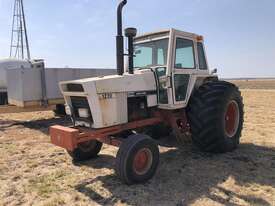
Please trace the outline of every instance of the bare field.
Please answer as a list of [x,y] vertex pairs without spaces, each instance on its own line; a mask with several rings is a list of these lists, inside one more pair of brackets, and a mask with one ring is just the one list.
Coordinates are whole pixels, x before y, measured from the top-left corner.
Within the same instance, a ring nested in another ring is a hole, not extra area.
[[240,146],[235,152],[219,155],[214,155],[201,153],[190,145],[185,145],[178,149],[172,140],[169,147],[161,146],[160,165],[154,178],[144,185],[127,186],[122,184],[114,174],[114,167],[116,148],[105,145],[98,158],[81,164],[73,164],[64,150],[49,144],[48,126],[64,121],[62,119],[54,118],[52,112],[42,112],[19,114],[10,114],[0,115],[0,205],[38,205],[45,206],[70,205],[74,206],[99,205],[205,205],[209,206],[216,205],[275,205],[275,90],[270,90],[265,86],[261,86],[261,90],[254,89],[242,91],[245,105],[245,124]]
[[238,85],[240,89],[257,89],[274,90],[275,88],[275,80],[273,79],[248,79],[246,80],[233,80],[229,82],[231,82]]

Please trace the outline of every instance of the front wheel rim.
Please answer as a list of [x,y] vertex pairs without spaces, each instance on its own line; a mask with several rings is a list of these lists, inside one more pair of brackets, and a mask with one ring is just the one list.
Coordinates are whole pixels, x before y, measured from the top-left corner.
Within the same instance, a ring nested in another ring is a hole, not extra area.
[[153,155],[151,151],[147,148],[142,148],[144,149],[140,149],[136,154],[134,158],[133,165],[133,169],[135,173],[139,175],[143,175],[147,173],[150,169],[152,165],[153,159]]
[[227,105],[226,111],[225,114],[225,127],[224,125],[225,130],[225,134],[229,137],[234,137],[237,132],[239,126],[240,118],[240,112],[238,103],[234,100],[231,100]]

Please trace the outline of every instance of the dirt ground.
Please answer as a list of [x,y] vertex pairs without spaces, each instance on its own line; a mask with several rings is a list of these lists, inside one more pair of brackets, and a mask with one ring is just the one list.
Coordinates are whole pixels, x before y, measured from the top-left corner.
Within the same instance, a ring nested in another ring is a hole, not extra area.
[[[52,112],[42,112],[19,114],[0,114],[0,205],[37,205],[46,206],[69,205],[73,206],[100,205],[204,205],[208,206],[217,205],[275,205],[275,90],[268,90],[266,85],[258,85],[257,89],[249,90],[249,86],[245,87],[242,93],[245,105],[245,120],[244,129],[239,148],[235,152],[219,155],[205,154],[200,152],[191,145],[185,145],[180,148],[175,147],[175,143],[171,139],[170,146],[159,146],[161,151],[159,168],[154,178],[144,185],[125,186],[114,174],[115,157],[117,148],[105,145],[98,158],[79,164],[73,164],[70,158],[64,150],[50,144],[48,133],[48,126],[55,124],[62,123],[63,119],[54,118]],[[255,81],[252,85],[259,84]]]

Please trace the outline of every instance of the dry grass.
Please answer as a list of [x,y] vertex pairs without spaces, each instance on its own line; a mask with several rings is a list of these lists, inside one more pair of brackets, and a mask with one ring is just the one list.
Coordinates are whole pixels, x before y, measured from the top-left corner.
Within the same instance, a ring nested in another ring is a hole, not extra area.
[[0,115],[0,205],[39,205],[43,206],[78,205],[187,205],[275,205],[275,107],[274,103],[275,97],[275,90],[269,91],[265,90],[247,90],[243,91],[245,106],[245,124],[241,144],[238,150],[232,153],[217,155],[204,154],[187,145],[179,149],[173,146],[169,147],[160,146],[161,154],[159,168],[154,178],[144,185],[127,186],[122,184],[114,174],[114,160],[117,149],[106,145],[97,159],[74,165],[64,150],[49,144],[48,126],[60,122],[60,119],[54,119],[52,112],[43,112],[24,114],[10,114]]

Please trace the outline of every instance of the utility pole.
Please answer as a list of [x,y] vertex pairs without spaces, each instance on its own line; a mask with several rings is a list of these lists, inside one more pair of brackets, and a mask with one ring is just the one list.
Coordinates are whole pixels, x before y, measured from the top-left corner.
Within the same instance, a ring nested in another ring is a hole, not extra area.
[[11,38],[10,53],[10,57],[13,58],[22,59],[26,59],[30,60],[31,59],[29,45],[27,33],[26,23],[24,9],[23,0],[15,0],[13,12],[12,31]]

